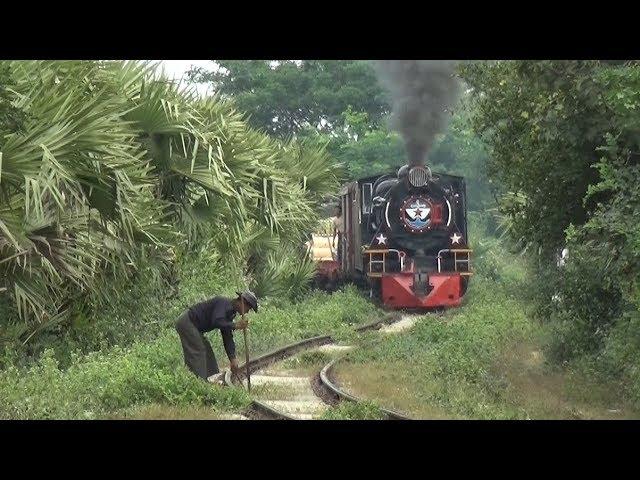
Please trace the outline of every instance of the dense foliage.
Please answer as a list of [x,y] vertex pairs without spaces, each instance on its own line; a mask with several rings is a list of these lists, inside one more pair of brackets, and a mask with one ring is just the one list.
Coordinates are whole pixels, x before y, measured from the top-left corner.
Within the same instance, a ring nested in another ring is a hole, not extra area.
[[474,240],[475,272],[462,308],[449,310],[440,314],[431,313],[419,318],[411,330],[391,335],[372,334],[361,342],[360,347],[336,365],[336,379],[351,386],[353,393],[418,418],[544,419],[595,418],[637,418],[640,398],[637,394],[624,399],[615,377],[593,378],[587,365],[573,365],[561,370],[554,360],[546,355],[542,347],[557,333],[546,324],[534,321],[531,316],[531,292],[528,285],[528,257],[509,252],[506,243],[491,234],[492,227],[488,216],[474,213],[471,217],[470,227]]
[[[329,332],[348,335],[349,325],[367,320],[378,311],[352,288],[332,295],[314,292],[301,303],[291,302],[306,292],[314,269],[301,246],[317,222],[322,200],[335,193],[341,180],[390,171],[407,162],[402,139],[387,126],[388,100],[369,61],[261,61],[220,61],[219,72],[192,71],[192,81],[212,83],[217,95],[204,98],[161,77],[151,63],[103,61],[0,61],[0,416],[15,418],[92,418],[123,414],[146,406],[239,411],[249,399],[241,392],[212,389],[196,381],[182,367],[179,343],[170,323],[188,306],[213,294],[228,294],[249,285],[264,299],[262,313],[250,330],[254,354],[299,338]],[[498,61],[465,63],[459,71],[468,86],[446,130],[438,136],[428,159],[432,169],[466,177],[476,272],[465,307],[404,336],[357,351],[352,361],[382,367],[395,361],[408,385],[416,378],[425,379],[417,388],[421,402],[456,415],[490,418],[527,418],[557,410],[522,400],[515,385],[532,372],[534,388],[546,388],[550,365],[562,365],[573,374],[606,381],[605,404],[621,389],[636,407],[640,404],[640,187],[640,65],[636,62],[574,61]],[[367,402],[329,412],[329,418],[376,418],[380,412]],[[498,203],[502,225],[523,257],[504,254],[510,246],[494,237],[495,219],[486,213]],[[544,339],[549,366],[526,365]],[[513,345],[532,347],[517,358],[509,357]],[[557,254],[566,246],[570,255],[562,267],[557,264]],[[533,265],[526,277],[522,261]]]
[[[640,272],[640,231],[637,219],[640,212],[638,110],[640,106],[640,66],[634,62],[564,61],[477,62],[466,66],[462,75],[472,87],[475,104],[474,126],[490,149],[489,174],[501,191],[500,206],[513,238],[535,248],[540,254],[534,289],[538,294],[538,314],[555,328],[550,349],[557,361],[569,361],[584,356],[592,371],[623,380],[637,398],[640,382],[635,366],[640,352],[638,341],[638,283]],[[570,257],[563,268],[556,266],[555,254],[567,244]]]
[[[157,276],[173,282],[175,258],[184,249],[206,248],[218,253],[217,258],[246,267],[247,281],[257,286],[275,283],[280,292],[298,293],[306,285],[313,270],[297,247],[317,219],[316,207],[322,196],[336,188],[339,173],[329,155],[321,148],[308,147],[299,142],[280,143],[250,128],[231,102],[214,97],[201,98],[158,76],[153,65],[135,62],[62,61],[14,61],[1,63],[0,114],[5,121],[0,132],[0,296],[0,308],[10,313],[2,318],[0,337],[29,340],[34,332],[83,317],[94,300],[109,294],[109,286],[132,279],[141,268],[153,267]],[[258,244],[272,254],[250,261],[250,248]],[[11,321],[16,315],[25,322]]]

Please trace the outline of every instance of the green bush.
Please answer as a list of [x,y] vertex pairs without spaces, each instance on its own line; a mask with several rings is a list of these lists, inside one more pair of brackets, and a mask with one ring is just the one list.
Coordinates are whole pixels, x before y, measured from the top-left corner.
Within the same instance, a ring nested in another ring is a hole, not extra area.
[[[588,323],[577,316],[560,323],[558,327],[554,323],[552,348],[558,357],[563,359],[571,368],[596,381],[609,383],[616,386],[618,392],[636,408],[640,408],[640,337],[640,298],[636,294],[634,303],[626,306],[620,315],[611,314],[602,327],[599,323]],[[560,321],[565,311],[559,312]]]
[[[470,62],[462,67],[462,75],[469,84],[474,106],[472,124],[477,134],[481,135],[489,150],[488,171],[511,237],[529,248],[538,265],[528,289],[536,305],[537,317],[548,324],[550,343],[547,354],[556,363],[571,363],[572,367],[622,382],[633,392],[635,373],[628,366],[635,357],[635,318],[638,314],[637,289],[640,277],[640,182],[639,146],[640,66],[639,61],[547,60],[525,61]],[[564,268],[555,268],[554,254],[565,245],[569,245],[570,259]],[[492,278],[497,279],[495,262],[487,259],[478,266]]]
[[582,355],[594,353],[603,348],[607,335],[621,314],[622,300],[620,285],[606,274],[607,258],[585,247],[576,246],[570,249],[570,258],[564,267],[549,266],[539,268],[536,275],[532,277],[530,285],[535,294],[537,316],[547,323],[551,331],[548,353],[551,360],[560,363],[574,359]]
[[47,350],[36,365],[26,369],[11,366],[0,373],[0,417],[15,419],[88,419],[101,417],[113,411],[137,405],[158,402],[171,405],[206,405],[217,410],[239,410],[248,405],[248,398],[243,390],[213,386],[192,375],[184,366],[178,337],[176,332],[165,331],[155,342],[136,342],[129,348],[115,347],[106,352],[96,352],[83,357],[73,355],[72,364],[65,370],[61,369],[51,351]]
[[[155,277],[152,268],[141,269],[135,278],[123,284],[104,285],[111,290],[105,297],[88,297],[84,309],[74,316],[72,322],[47,329],[22,346],[18,335],[8,334],[4,342],[4,362],[0,357],[0,366],[8,364],[8,359],[23,366],[35,361],[45,349],[49,349],[63,369],[70,364],[72,352],[78,355],[107,349],[115,345],[126,346],[138,340],[152,340],[167,327],[173,328],[173,323],[187,307],[216,295],[234,296],[236,288],[242,288],[240,277],[232,265],[220,265],[216,256],[207,251],[202,251],[183,256],[179,261],[177,269],[179,284],[178,292],[172,294],[166,283]],[[19,322],[16,327],[23,325]]]
[[[264,244],[284,241],[296,246],[316,221],[321,198],[339,186],[340,169],[322,147],[309,147],[295,140],[283,142],[251,129],[231,101],[215,97],[201,98],[159,74],[149,62],[83,61],[0,61],[2,83],[12,88],[0,88],[0,144],[1,158],[0,253],[0,295],[14,305],[18,318],[0,317],[0,339],[15,337],[24,345],[44,333],[43,346],[55,341],[62,330],[91,322],[101,308],[93,302],[113,301],[123,293],[120,288],[108,288],[111,283],[136,285],[131,296],[150,296],[149,288],[158,286],[176,294],[171,284],[175,279],[175,257],[201,247],[217,253],[217,258],[246,268],[246,244],[255,244],[254,234],[262,235]],[[294,251],[289,259],[289,268],[271,282],[282,293],[295,295],[312,274],[303,251]],[[242,278],[238,274],[227,286]],[[20,320],[26,327],[15,327]]]

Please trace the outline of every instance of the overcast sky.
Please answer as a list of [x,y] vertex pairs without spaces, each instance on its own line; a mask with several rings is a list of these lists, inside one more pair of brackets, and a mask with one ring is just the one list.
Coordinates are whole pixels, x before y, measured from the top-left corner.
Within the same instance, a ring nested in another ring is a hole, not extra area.
[[[211,60],[156,60],[153,62],[160,62],[162,67],[169,78],[177,80],[186,79],[186,72],[189,71],[192,66],[206,68],[204,69],[217,71],[220,67],[215,61]],[[209,86],[204,84],[196,84],[197,91],[202,95],[206,94],[209,90]],[[272,68],[280,62],[274,60],[271,62]],[[293,60],[299,65],[301,64],[301,60]]]
[[[211,60],[162,60],[159,61],[167,76],[176,80],[186,79],[186,73],[192,66],[204,68],[208,70],[217,70],[217,64]],[[201,84],[196,84],[196,88],[201,95],[207,93],[207,85]]]

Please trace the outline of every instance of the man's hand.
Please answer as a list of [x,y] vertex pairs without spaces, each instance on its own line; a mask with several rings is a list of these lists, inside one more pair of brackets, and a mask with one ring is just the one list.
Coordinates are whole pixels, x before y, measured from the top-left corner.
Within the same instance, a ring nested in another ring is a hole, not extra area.
[[235,329],[238,330],[244,330],[248,325],[248,320],[244,319],[241,319],[235,323]]
[[232,374],[236,376],[237,378],[239,375],[240,371],[236,357],[232,359],[230,359],[230,367]]

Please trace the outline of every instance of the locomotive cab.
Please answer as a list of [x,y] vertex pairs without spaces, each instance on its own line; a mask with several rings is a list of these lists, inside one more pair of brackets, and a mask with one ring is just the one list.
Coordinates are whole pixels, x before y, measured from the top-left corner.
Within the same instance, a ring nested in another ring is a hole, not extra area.
[[432,172],[427,166],[403,166],[397,172],[361,178],[344,186],[340,193],[342,205],[344,231],[341,270],[352,279],[366,281],[373,292],[380,296],[384,304],[396,308],[423,308],[457,306],[464,295],[471,275],[471,250],[468,246],[466,192],[464,177]]

